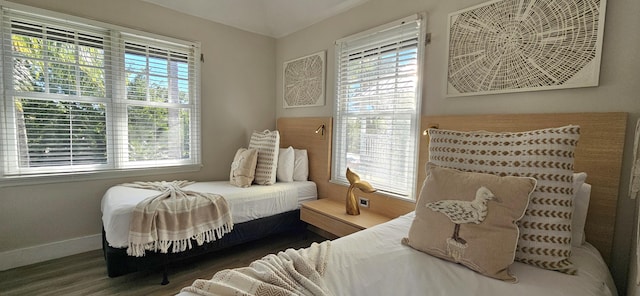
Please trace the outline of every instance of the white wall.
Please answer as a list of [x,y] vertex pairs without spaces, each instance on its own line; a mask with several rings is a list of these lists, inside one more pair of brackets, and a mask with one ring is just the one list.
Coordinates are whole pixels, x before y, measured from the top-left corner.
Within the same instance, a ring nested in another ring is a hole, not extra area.
[[[600,83],[598,87],[454,98],[445,98],[446,44],[447,17],[450,13],[485,2],[482,0],[452,0],[448,1],[432,0],[372,0],[349,11],[277,40],[276,66],[278,73],[276,84],[277,117],[306,116],[332,116],[334,93],[334,41],[341,38],[423,10],[428,13],[428,31],[432,33],[432,42],[426,47],[425,76],[422,110],[423,115],[448,114],[533,113],[623,111],[630,113],[630,126],[640,115],[640,35],[636,32],[640,25],[640,0],[610,0],[607,9]],[[327,49],[327,100],[326,106],[291,109],[282,109],[282,62]],[[624,292],[627,287],[627,274],[633,229],[635,202],[626,197],[630,167],[632,136],[628,133],[626,144],[616,227],[614,247],[611,269],[619,290]]]
[[[102,195],[109,186],[131,180],[165,180],[184,179],[197,180],[228,179],[230,164],[237,148],[247,145],[252,130],[275,129],[275,40],[270,38],[174,12],[142,1],[118,0],[103,1],[99,0],[15,0],[16,3],[33,6],[149,32],[181,39],[200,41],[205,60],[202,66],[202,131],[203,168],[199,172],[125,179],[125,178],[79,182],[72,179],[62,183],[0,188],[0,261],[9,259],[27,263],[33,258],[14,258],[40,252],[37,246],[85,237],[96,238],[101,232],[100,202]],[[100,248],[99,239],[94,248]],[[66,248],[63,243],[59,248]]]

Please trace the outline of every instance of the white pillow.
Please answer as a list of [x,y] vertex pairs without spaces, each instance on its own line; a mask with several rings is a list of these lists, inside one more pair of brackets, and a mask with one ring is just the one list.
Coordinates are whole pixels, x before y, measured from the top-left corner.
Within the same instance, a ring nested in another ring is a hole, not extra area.
[[260,132],[254,131],[250,139],[249,149],[256,149],[258,152],[258,156],[254,182],[261,185],[270,185],[276,182],[277,165],[278,161],[280,138],[278,130],[274,131],[264,130],[266,131]]
[[280,148],[279,150],[277,172],[277,181],[282,182],[293,182],[294,166],[294,151],[293,147],[289,146],[288,148]]
[[584,243],[586,239],[584,230],[587,216],[590,199],[591,185],[585,182],[578,191],[575,199],[574,200],[574,209],[572,225],[572,246],[580,246]]
[[294,149],[294,153],[295,157],[294,161],[293,180],[296,181],[307,181],[309,174],[308,155],[307,150],[303,149]]
[[578,192],[582,186],[585,182],[588,175],[584,172],[580,172],[578,173],[573,173],[573,181],[572,185],[573,189],[573,194],[574,200],[576,197]]
[[589,203],[591,186],[587,184],[588,186],[588,191],[584,187],[587,176],[585,172],[573,173],[573,199],[572,230],[572,246],[579,246],[583,244],[584,240],[584,229]]

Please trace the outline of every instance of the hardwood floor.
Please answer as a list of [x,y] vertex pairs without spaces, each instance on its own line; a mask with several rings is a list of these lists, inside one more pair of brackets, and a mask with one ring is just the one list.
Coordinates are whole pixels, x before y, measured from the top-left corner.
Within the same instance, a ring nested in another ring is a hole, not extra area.
[[214,273],[220,270],[245,266],[258,259],[270,253],[274,253],[290,248],[297,249],[307,247],[313,242],[322,242],[324,238],[308,230],[305,234],[291,235],[278,235],[224,250],[214,254],[210,254],[178,264],[171,265],[169,272],[170,284],[161,286],[162,270],[141,271],[114,278],[108,278],[102,250],[98,250],[0,272],[0,295],[6,296],[13,295],[176,295],[183,287],[191,285],[194,280],[199,278],[208,279],[212,277]]

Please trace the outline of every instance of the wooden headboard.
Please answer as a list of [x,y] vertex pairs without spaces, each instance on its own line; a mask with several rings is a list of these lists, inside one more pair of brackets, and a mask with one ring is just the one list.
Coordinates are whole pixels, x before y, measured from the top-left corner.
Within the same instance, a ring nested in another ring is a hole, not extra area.
[[[599,250],[606,262],[610,263],[613,241],[614,229],[625,135],[627,122],[627,113],[566,113],[564,114],[530,114],[427,116],[422,117],[421,125],[423,130],[433,126],[442,129],[466,131],[481,130],[498,132],[513,131],[522,131],[562,126],[571,124],[580,126],[581,130],[575,157],[574,172],[586,172],[588,176],[586,182],[592,185],[590,202],[585,230],[587,240]],[[422,136],[419,161],[420,166],[418,183],[420,187],[425,177],[424,165],[428,160],[428,136]]]
[[[607,263],[610,262],[612,248],[625,134],[627,122],[627,113],[564,113],[562,114],[531,114],[423,116],[421,124],[423,130],[433,126],[444,129],[467,131],[482,130],[499,132],[508,131],[522,131],[562,126],[572,124],[581,126],[581,135],[576,149],[574,170],[588,173],[587,182],[592,185],[591,197],[585,229],[587,240],[599,250]],[[298,149],[307,149],[309,158],[310,179],[318,184],[318,198],[334,198],[342,201],[347,187],[330,183],[331,142],[332,138],[332,117],[301,117],[299,118],[278,118],[277,127],[281,135],[281,147],[293,146]],[[395,217],[410,211],[416,206],[411,202],[383,196],[379,197],[374,194],[367,194],[374,201],[369,209],[391,217]],[[420,147],[417,194],[425,177],[424,167],[428,159],[428,136],[423,136]],[[324,133],[315,131],[324,125]]]
[[[330,176],[331,147],[332,137],[332,117],[301,117],[299,118],[279,118],[277,121],[277,128],[280,133],[280,147],[285,148],[291,146],[297,149],[306,149],[308,154],[309,164],[309,180],[316,182],[318,184],[325,184],[329,182]],[[324,186],[318,186],[318,197],[324,197],[328,195]]]

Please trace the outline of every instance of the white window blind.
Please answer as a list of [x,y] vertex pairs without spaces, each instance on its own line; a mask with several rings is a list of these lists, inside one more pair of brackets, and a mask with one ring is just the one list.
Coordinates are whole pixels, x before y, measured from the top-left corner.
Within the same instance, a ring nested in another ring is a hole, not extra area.
[[199,44],[166,38],[86,20],[54,14],[2,7],[2,93],[0,137],[1,141],[2,178],[8,177],[119,170],[133,168],[152,168],[174,166],[196,165],[200,163],[198,81],[199,69],[196,61],[199,51]]
[[415,185],[420,107],[420,78],[422,63],[423,40],[422,15],[416,15],[336,41],[336,92],[334,146],[332,180],[336,182],[349,184],[344,175],[347,167],[359,174],[361,178],[368,181],[378,190],[389,194],[406,198],[413,198]]
[[126,84],[126,99],[122,108],[118,109],[119,117],[127,119],[127,127],[118,133],[129,136],[125,139],[126,147],[121,145],[122,151],[118,154],[125,156],[123,162],[130,166],[142,166],[179,163],[185,161],[189,164],[192,159],[198,159],[198,155],[191,154],[199,148],[199,137],[191,124],[196,118],[197,112],[192,101],[196,98],[190,94],[195,92],[189,84],[194,79],[195,54],[192,47],[184,47],[150,41],[140,37],[123,34],[124,52],[124,72]]

